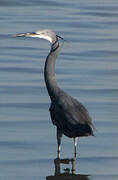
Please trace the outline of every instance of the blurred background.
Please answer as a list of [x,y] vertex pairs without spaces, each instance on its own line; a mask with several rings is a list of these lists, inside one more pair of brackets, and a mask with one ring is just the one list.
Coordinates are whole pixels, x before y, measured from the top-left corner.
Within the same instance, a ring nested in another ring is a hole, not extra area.
[[[90,175],[89,180],[106,179],[114,180],[118,179],[118,87],[118,2],[115,0],[87,0],[61,1],[53,0],[0,0],[0,171],[0,176],[6,179],[19,180],[29,180],[46,179],[47,176],[54,175],[54,160],[56,157],[57,146],[56,141],[56,129],[52,124],[50,119],[49,110],[50,100],[44,82],[43,72],[45,60],[50,50],[50,43],[42,39],[22,38],[14,38],[13,35],[18,33],[29,32],[45,29],[53,29],[59,35],[66,39],[68,43],[65,43],[56,63],[56,77],[60,87],[72,96],[76,98],[86,106],[91,115],[96,128],[95,137],[80,138],[78,144],[78,153],[76,163],[76,174]],[[73,140],[63,136],[61,158],[73,158]]]

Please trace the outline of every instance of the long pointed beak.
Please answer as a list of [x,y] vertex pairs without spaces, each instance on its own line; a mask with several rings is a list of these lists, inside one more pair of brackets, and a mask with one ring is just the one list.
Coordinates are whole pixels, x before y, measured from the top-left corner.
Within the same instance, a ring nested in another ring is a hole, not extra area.
[[34,32],[30,32],[32,33],[23,33],[14,35],[14,37],[36,37],[38,35]]

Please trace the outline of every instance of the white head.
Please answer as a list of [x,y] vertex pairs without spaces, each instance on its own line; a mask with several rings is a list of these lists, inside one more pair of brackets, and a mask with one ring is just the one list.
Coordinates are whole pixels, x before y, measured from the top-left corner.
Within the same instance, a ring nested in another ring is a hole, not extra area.
[[35,32],[28,33],[16,34],[15,37],[33,37],[42,38],[48,40],[51,44],[55,42],[57,37],[58,37],[55,32],[49,29],[44,29],[46,30],[40,30],[42,31],[39,30]]

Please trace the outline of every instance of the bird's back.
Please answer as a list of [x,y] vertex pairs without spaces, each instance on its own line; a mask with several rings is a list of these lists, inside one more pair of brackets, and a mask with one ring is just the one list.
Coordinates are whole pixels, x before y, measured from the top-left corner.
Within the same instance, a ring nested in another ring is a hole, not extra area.
[[52,101],[50,108],[50,112],[52,121],[54,125],[56,125],[58,129],[60,129],[62,133],[69,137],[76,137],[93,135],[93,126],[91,118],[86,108],[80,103],[75,99],[70,96],[63,91],[61,91],[56,99]]

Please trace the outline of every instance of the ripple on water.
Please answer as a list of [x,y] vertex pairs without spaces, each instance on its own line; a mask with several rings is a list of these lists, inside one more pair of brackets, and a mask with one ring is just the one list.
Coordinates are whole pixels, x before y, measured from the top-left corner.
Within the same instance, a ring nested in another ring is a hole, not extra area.
[[[54,175],[54,167],[53,160],[56,156],[56,136],[55,129],[50,120],[49,107],[50,100],[45,87],[43,73],[44,61],[49,51],[49,44],[42,40],[29,38],[13,38],[13,34],[38,30],[36,29],[52,28],[61,36],[65,38],[68,42],[64,44],[63,48],[56,64],[56,76],[61,88],[76,98],[86,106],[91,115],[96,127],[95,137],[84,138],[80,138],[78,146],[77,169],[76,173],[83,174],[90,174],[89,179],[92,180],[104,179],[114,180],[118,179],[118,145],[117,141],[118,137],[117,109],[118,105],[117,94],[118,85],[117,81],[118,67],[117,35],[118,23],[118,4],[115,0],[101,1],[101,2],[90,0],[85,1],[81,0],[69,1],[65,2],[64,0],[38,1],[29,1],[5,0],[0,2],[0,22],[1,26],[0,31],[0,37],[1,41],[0,46],[1,51],[0,56],[0,158],[1,178],[5,179],[20,180],[24,179],[33,180],[45,179],[49,175]],[[72,157],[73,153],[73,142],[70,138],[63,137],[61,157]]]

